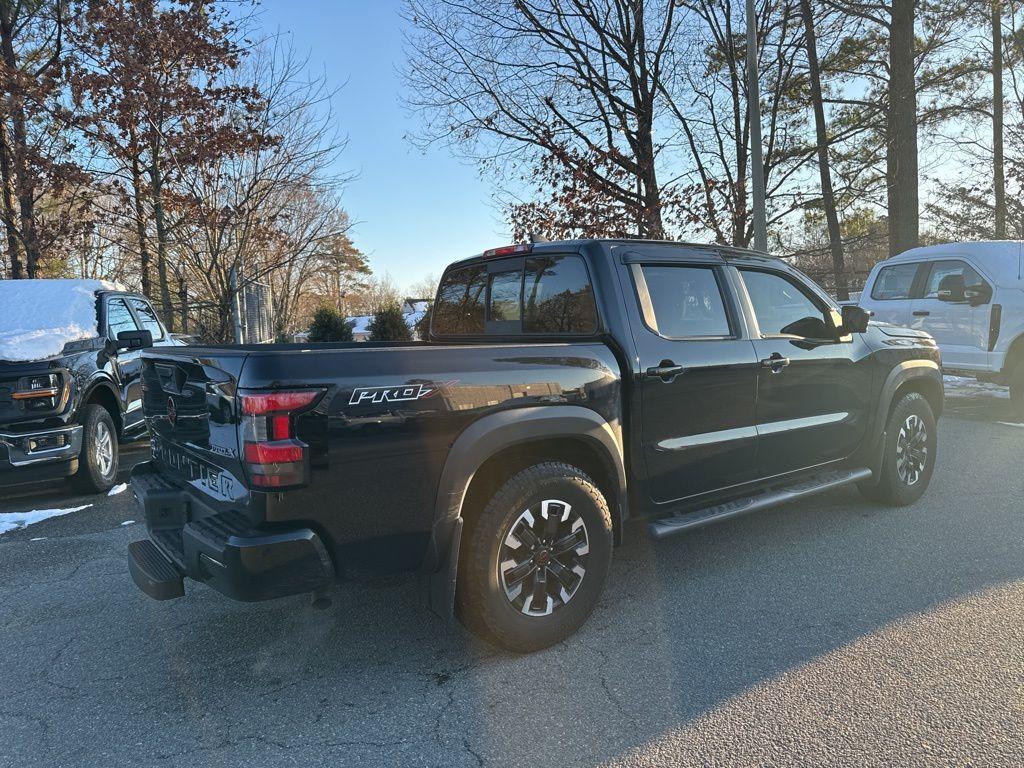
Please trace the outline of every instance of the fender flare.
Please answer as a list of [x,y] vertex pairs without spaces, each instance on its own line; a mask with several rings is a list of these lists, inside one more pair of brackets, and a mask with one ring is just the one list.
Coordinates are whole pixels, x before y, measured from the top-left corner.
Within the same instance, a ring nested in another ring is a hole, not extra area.
[[[935,361],[926,359],[915,359],[901,362],[890,371],[881,389],[878,415],[884,419],[899,388],[908,381],[920,378],[933,379],[940,393],[943,391],[942,376],[939,366]],[[937,418],[941,414],[941,410],[935,414]]]
[[106,389],[117,405],[118,412],[112,415],[116,422],[123,422],[123,404],[118,390],[116,386],[110,379],[103,375],[97,375],[87,381],[82,389],[80,396],[75,404],[76,417],[77,419],[77,412],[92,396],[98,389]]
[[435,502],[434,521],[422,570],[429,575],[428,605],[441,616],[452,616],[462,525],[462,510],[469,487],[477,471],[490,457],[507,448],[541,439],[562,438],[583,439],[602,454],[613,473],[620,522],[627,518],[626,479],[625,464],[618,432],[599,414],[582,406],[549,405],[506,410],[483,417],[466,428],[451,446],[439,479]]
[[[916,359],[904,361],[896,365],[888,374],[882,386],[878,397],[875,420],[876,429],[869,456],[870,467],[873,472],[873,482],[879,482],[884,452],[887,420],[897,392],[905,383],[915,380],[931,380],[941,396],[944,390],[940,366],[935,361],[927,359]],[[935,414],[936,419],[941,415],[941,407]]]

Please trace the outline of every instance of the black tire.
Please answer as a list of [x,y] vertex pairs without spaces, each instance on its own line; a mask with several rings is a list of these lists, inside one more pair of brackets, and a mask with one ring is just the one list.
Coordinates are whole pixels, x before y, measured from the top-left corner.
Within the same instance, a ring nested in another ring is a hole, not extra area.
[[1024,361],[1020,361],[1011,370],[1009,381],[1009,387],[1011,400],[1011,404],[1014,418],[1019,420],[1024,421]]
[[934,469],[936,458],[937,436],[936,423],[933,412],[927,400],[920,393],[908,393],[892,408],[886,427],[886,438],[880,479],[876,484],[873,480],[859,485],[862,494],[870,500],[891,506],[905,506],[916,502],[923,494],[929,485]]
[[86,493],[102,493],[107,491],[115,484],[118,468],[118,440],[116,427],[110,413],[99,404],[87,404],[83,410],[83,435],[78,472],[72,477],[72,484],[80,491]]
[[[501,486],[477,517],[469,522],[462,544],[456,595],[457,615],[470,630],[512,651],[529,652],[546,648],[572,635],[587,619],[597,604],[609,571],[613,546],[611,517],[606,500],[590,478],[578,468],[564,463],[542,463],[520,471]],[[543,609],[534,609],[533,598],[545,594],[547,601]],[[561,554],[556,554],[552,542],[573,546]],[[529,572],[519,581],[518,574]]]

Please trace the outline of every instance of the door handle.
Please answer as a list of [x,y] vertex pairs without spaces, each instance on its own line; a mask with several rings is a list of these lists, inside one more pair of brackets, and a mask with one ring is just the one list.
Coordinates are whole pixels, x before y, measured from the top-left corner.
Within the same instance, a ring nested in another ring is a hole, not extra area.
[[912,314],[916,317],[926,317],[930,315],[930,311],[926,310],[915,310]]
[[646,375],[653,378],[659,378],[666,383],[670,383],[678,375],[685,373],[685,367],[681,365],[676,365],[673,361],[665,359],[660,362],[659,366],[646,368]]
[[790,359],[777,352],[776,352],[767,358],[760,361],[762,367],[770,369],[772,373],[781,373],[784,368],[790,365]]

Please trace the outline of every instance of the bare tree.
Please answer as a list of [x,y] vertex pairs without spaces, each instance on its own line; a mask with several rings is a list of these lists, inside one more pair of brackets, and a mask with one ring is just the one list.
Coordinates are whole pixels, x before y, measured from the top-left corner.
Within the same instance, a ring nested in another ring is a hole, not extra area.
[[[258,50],[241,70],[230,72],[223,87],[253,87],[263,95],[258,109],[253,112],[245,104],[243,118],[252,125],[252,142],[244,151],[210,157],[182,171],[174,210],[180,222],[175,252],[183,273],[214,306],[212,336],[228,338],[234,290],[232,276],[240,283],[278,280],[284,290],[301,290],[309,276],[308,262],[315,262],[351,226],[347,217],[340,214],[337,197],[349,177],[330,173],[344,146],[334,127],[334,117],[329,108],[332,93],[322,77],[308,78],[306,61],[275,39]],[[286,324],[293,313],[291,297],[278,297]]]
[[662,148],[655,139],[663,71],[678,31],[675,3],[626,0],[500,0],[470,5],[458,0],[406,0],[404,15],[411,29],[406,39],[408,62],[405,71],[408,105],[423,117],[423,127],[417,138],[422,145],[441,141],[497,168],[530,167],[550,156],[580,189],[590,190],[621,206],[638,236],[654,238],[664,237],[663,200],[665,185],[658,176],[658,155]]
[[994,204],[994,227],[996,239],[1006,239],[1007,221],[1004,133],[1004,109],[1005,99],[1003,89],[1003,53],[1002,14],[1003,4],[1001,0],[990,0],[991,39],[992,51],[991,69],[992,87],[993,180]]
[[824,108],[815,23],[810,0],[801,0],[801,13],[803,17],[812,108],[814,117],[823,210],[826,218],[836,294],[840,300],[848,300],[849,294],[845,272],[843,242],[832,179],[829,155],[829,140]]

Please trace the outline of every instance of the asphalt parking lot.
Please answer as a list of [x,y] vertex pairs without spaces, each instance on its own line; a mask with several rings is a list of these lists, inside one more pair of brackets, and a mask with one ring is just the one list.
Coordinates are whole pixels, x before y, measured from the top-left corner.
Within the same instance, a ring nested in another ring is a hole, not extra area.
[[[382,766],[911,765],[1024,765],[1024,470],[1024,427],[1012,423],[1002,392],[954,391],[940,429],[939,464],[928,495],[912,508],[893,510],[873,506],[850,489],[656,543],[636,534],[617,552],[609,587],[591,622],[565,643],[532,656],[515,656],[481,644],[456,625],[447,625],[422,608],[414,579],[400,578],[337,590],[332,608],[314,612],[305,598],[241,605],[194,586],[182,600],[158,604],[137,591],[126,572],[125,547],[143,535],[130,495],[69,499],[62,485],[5,492],[0,512],[92,503],[93,507],[0,535],[0,766],[296,765]],[[136,445],[122,456],[126,464],[146,456]]]

